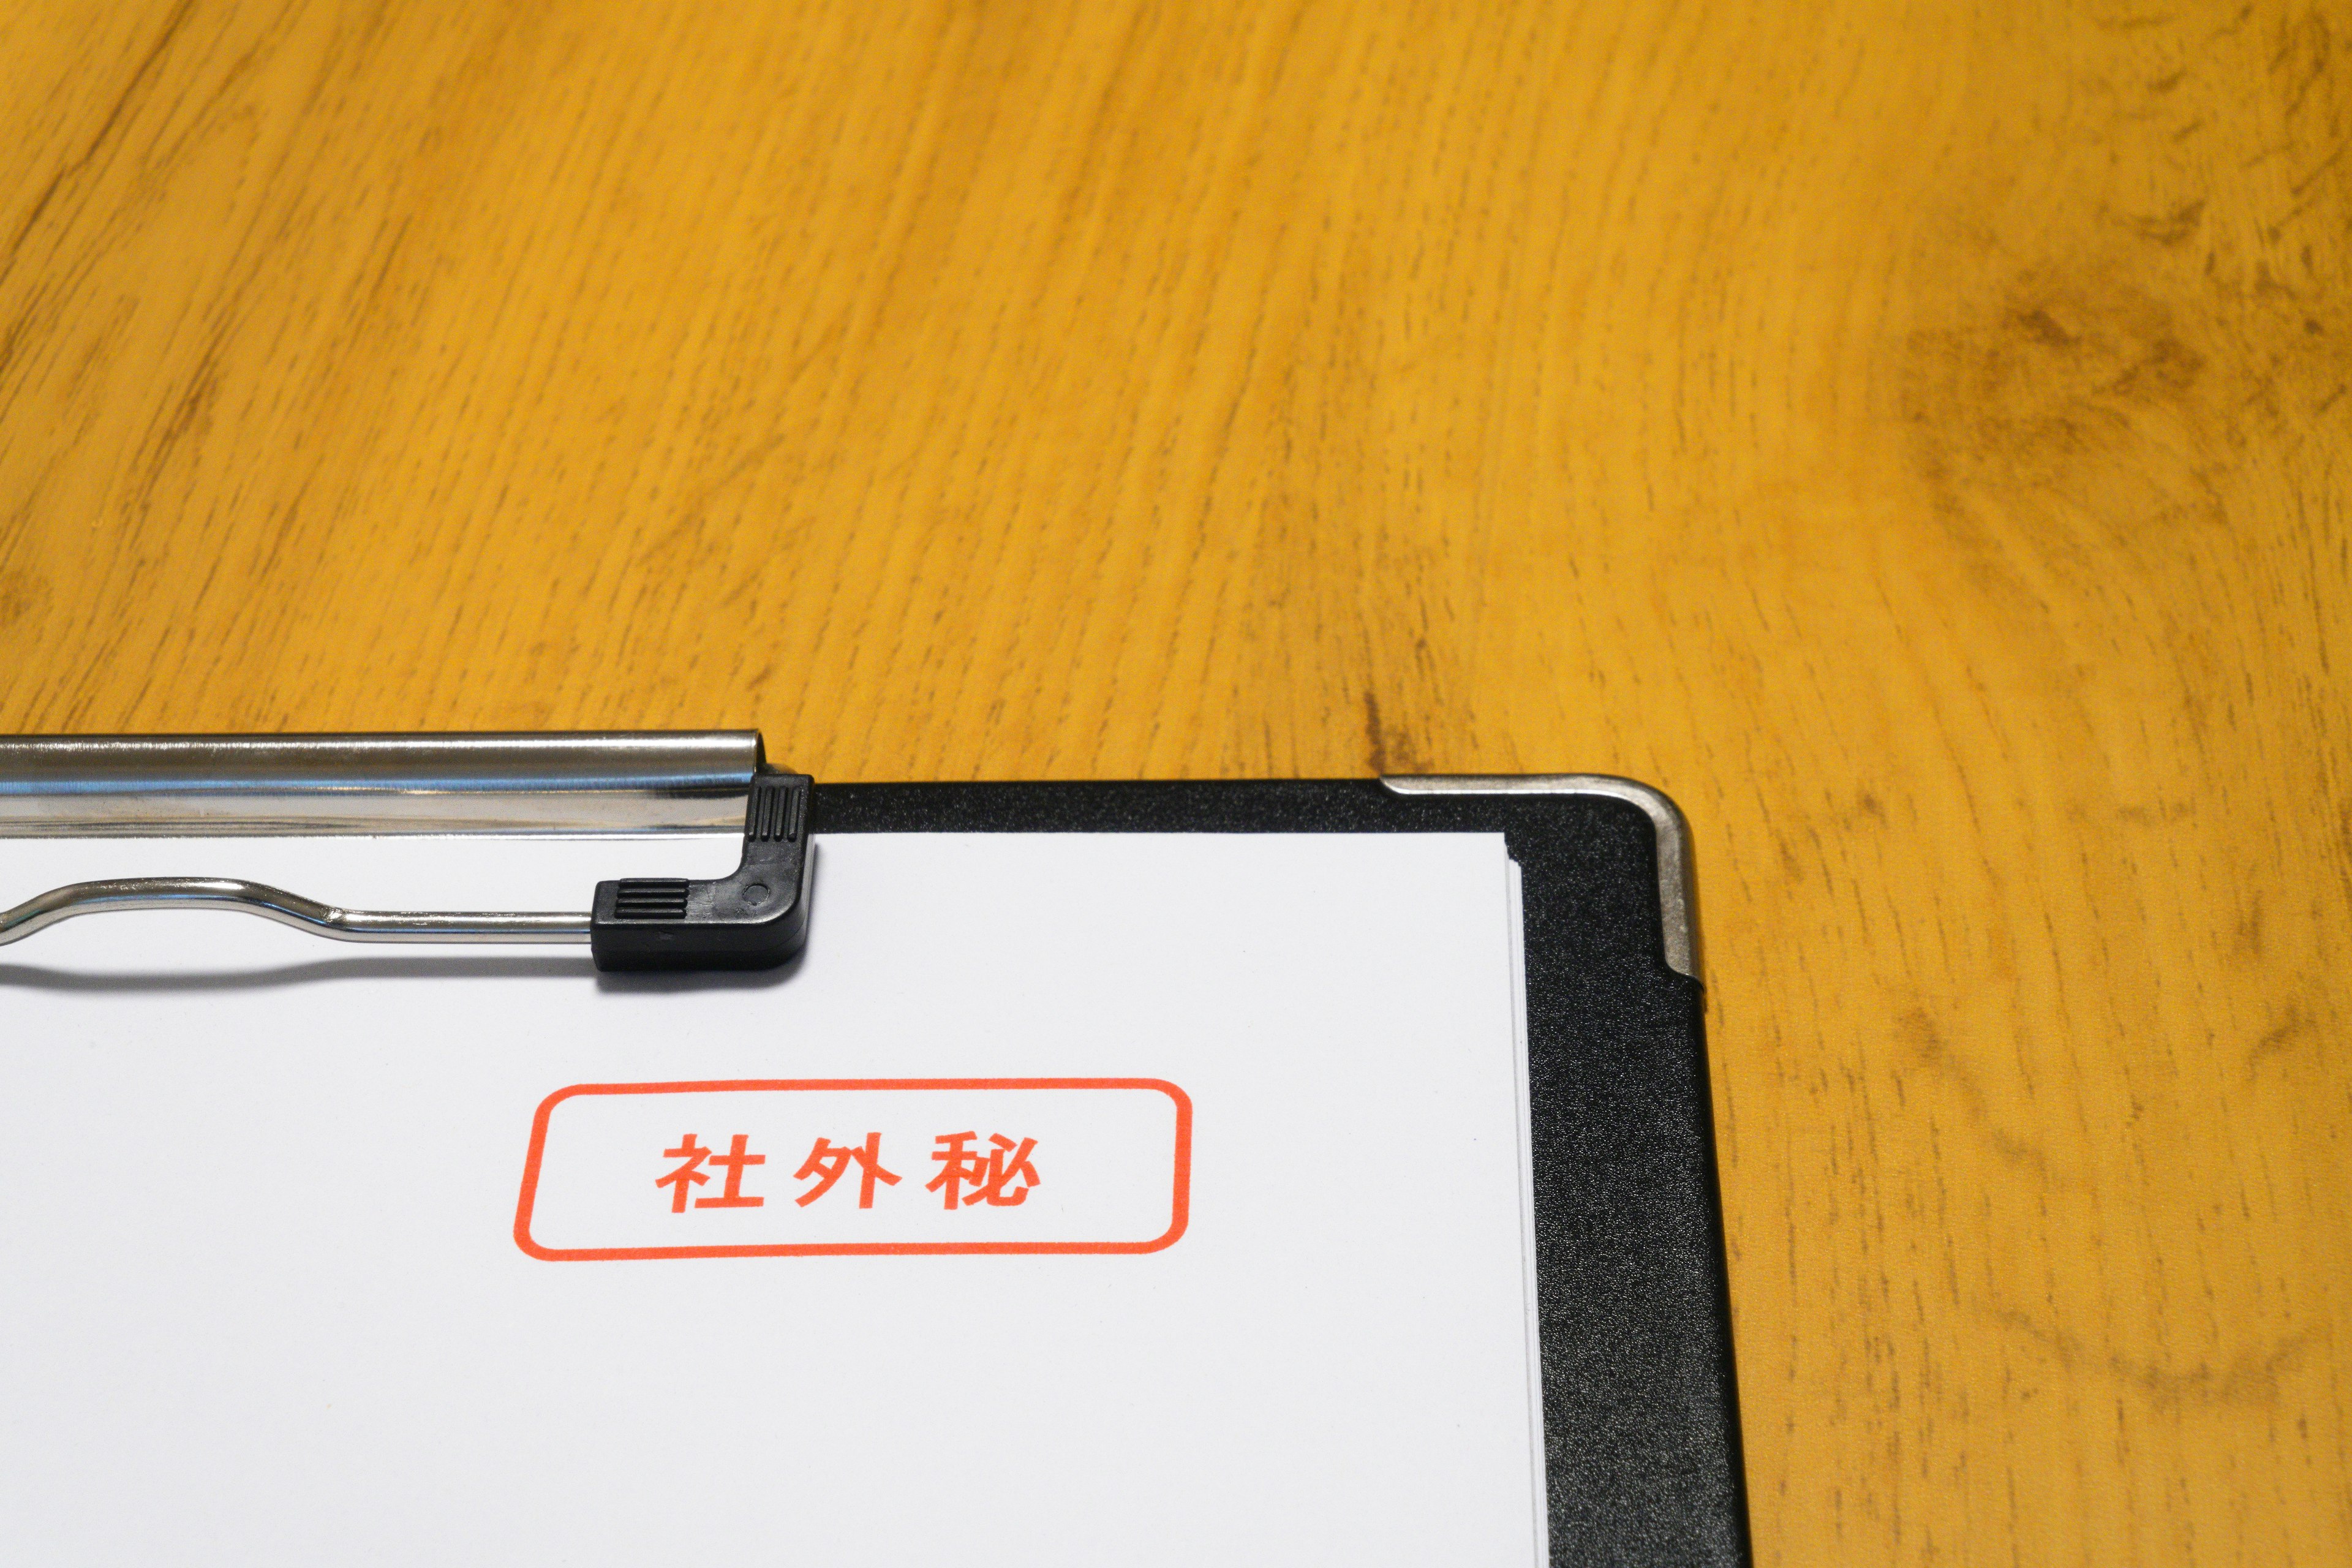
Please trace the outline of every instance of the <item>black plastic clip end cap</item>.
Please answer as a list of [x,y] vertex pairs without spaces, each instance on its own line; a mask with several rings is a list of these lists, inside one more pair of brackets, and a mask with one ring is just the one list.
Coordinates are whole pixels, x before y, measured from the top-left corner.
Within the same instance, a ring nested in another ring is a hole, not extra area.
[[806,835],[813,779],[762,767],[754,778],[747,809],[742,861],[729,878],[710,881],[663,879],[632,879],[598,883],[591,917],[590,945],[594,964],[601,971],[760,970],[778,967],[799,953],[807,941],[813,859]]

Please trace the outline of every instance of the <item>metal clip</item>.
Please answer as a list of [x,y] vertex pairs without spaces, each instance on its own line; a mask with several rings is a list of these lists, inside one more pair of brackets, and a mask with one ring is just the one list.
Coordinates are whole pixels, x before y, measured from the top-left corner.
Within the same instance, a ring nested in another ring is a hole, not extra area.
[[371,911],[342,909],[267,885],[227,878],[130,878],[58,887],[0,913],[0,945],[13,942],[69,918],[120,910],[205,909],[246,912],[333,940],[370,942],[586,942],[601,970],[757,969],[782,964],[806,942],[812,858],[806,845],[812,779],[766,766],[757,731],[649,733],[48,737],[0,738],[0,836],[142,835],[162,837],[307,833],[695,830],[743,823],[744,857],[731,877],[713,881],[639,879],[600,883],[588,913]]

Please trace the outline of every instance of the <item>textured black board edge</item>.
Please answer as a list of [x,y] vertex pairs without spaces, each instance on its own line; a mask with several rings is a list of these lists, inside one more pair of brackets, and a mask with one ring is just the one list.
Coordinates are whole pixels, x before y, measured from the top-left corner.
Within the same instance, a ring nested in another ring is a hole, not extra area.
[[1700,984],[1665,964],[1654,827],[1645,811],[1623,799],[1580,794],[1399,795],[1374,780],[1127,783],[818,784],[812,808],[812,835],[881,832],[1501,832],[1522,876],[1538,1299],[1550,1556],[1557,1568],[1746,1565],[1750,1557]]

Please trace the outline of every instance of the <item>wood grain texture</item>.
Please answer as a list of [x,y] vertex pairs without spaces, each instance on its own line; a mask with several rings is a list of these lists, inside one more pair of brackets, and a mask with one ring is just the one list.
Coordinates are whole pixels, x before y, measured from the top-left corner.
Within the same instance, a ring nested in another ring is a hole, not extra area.
[[48,731],[762,725],[778,752],[829,779],[1611,770],[1666,787],[1696,824],[1753,1514],[1762,1563],[2342,1564],[2352,1560],[2352,759],[2343,682],[2352,654],[2352,12],[2325,5],[1724,0],[1720,4],[1068,3],[42,4],[0,21],[0,728]]

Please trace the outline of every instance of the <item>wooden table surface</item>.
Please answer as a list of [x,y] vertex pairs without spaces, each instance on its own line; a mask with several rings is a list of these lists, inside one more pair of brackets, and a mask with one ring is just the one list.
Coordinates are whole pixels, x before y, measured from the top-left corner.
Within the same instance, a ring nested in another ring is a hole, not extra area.
[[1663,785],[1696,824],[1754,1531],[1765,1564],[2352,1563],[2352,731],[2342,684],[2352,667],[2352,12],[2332,4],[1969,3],[952,3],[34,4],[0,22],[0,728],[37,731],[761,725],[789,761],[830,780],[1606,770]]

